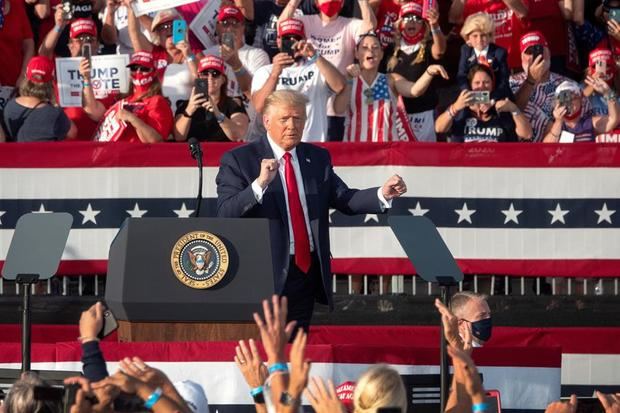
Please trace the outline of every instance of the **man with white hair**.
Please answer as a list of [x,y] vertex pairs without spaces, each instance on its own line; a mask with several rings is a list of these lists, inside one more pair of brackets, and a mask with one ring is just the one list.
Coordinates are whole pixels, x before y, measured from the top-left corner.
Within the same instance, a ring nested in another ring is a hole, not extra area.
[[441,315],[446,339],[449,344],[465,350],[471,350],[472,347],[482,347],[491,338],[492,326],[491,310],[488,304],[486,295],[477,293],[470,291],[464,291],[456,293],[452,296],[449,310],[438,298],[434,303]]

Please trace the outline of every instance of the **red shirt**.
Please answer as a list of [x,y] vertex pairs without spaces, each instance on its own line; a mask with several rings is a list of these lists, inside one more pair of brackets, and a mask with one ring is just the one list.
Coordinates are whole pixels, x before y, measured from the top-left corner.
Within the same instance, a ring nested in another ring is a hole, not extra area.
[[[136,114],[139,118],[157,131],[165,141],[171,133],[174,120],[169,101],[161,95],[156,95],[137,102],[133,102],[134,96],[130,97],[127,101],[133,106],[132,112]],[[128,124],[123,134],[118,139],[118,141],[133,142],[141,142],[134,127]]]
[[393,34],[396,29],[395,24],[398,19],[398,17],[400,10],[400,5],[391,0],[382,0],[377,11],[377,30],[380,42],[384,48],[393,43]]
[[528,23],[528,31],[537,30],[543,33],[549,45],[549,48],[552,56],[565,56],[568,52],[568,34],[566,22],[559,7],[558,0],[528,0],[528,14],[526,20]]
[[508,63],[510,68],[521,68],[521,61],[519,45],[519,41],[523,31],[523,25],[510,8],[501,0],[466,0],[463,15],[464,19],[473,14],[479,12],[487,12],[491,17],[495,24],[495,39],[494,43],[505,48],[508,52]]
[[[67,107],[63,109],[68,118],[74,123],[77,129],[77,135],[76,140],[93,140],[93,137],[98,125],[98,122],[91,119],[82,107]],[[112,96],[108,96],[106,98],[98,100],[105,106],[106,110],[116,101],[116,97]]]
[[9,13],[4,15],[4,25],[0,32],[0,56],[2,56],[2,67],[0,71],[0,85],[11,86],[15,86],[18,78],[21,72],[24,55],[22,49],[24,40],[29,39],[33,39],[30,23],[27,17],[23,0],[10,0],[10,8]]

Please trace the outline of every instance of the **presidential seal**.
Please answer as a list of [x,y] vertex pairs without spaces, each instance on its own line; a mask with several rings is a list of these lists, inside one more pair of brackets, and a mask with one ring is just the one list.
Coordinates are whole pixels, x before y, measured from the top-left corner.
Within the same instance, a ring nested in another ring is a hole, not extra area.
[[229,261],[229,255],[226,247],[222,240],[212,233],[201,231],[196,231],[185,234],[177,241],[172,250],[171,257],[171,263],[172,269],[176,277],[184,284],[189,287],[197,289],[207,289],[212,287],[219,283],[224,277],[228,269]]

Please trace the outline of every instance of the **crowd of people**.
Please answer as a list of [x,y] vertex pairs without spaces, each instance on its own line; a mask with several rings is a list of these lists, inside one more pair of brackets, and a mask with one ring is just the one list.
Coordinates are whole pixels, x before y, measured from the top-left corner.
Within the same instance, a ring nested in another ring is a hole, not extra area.
[[[302,395],[317,413],[374,413],[384,411],[405,413],[409,410],[407,391],[400,375],[395,369],[385,364],[373,365],[354,382],[348,381],[337,387],[331,380],[310,376],[312,365],[306,354],[308,335],[303,329],[296,329],[295,321],[287,322],[287,298],[274,295],[271,300],[263,300],[263,314],[254,313],[254,319],[260,333],[262,353],[256,340],[240,340],[231,357],[245,380],[258,413],[301,412]],[[203,387],[189,377],[175,383],[161,370],[151,367],[138,356],[122,358],[118,364],[119,370],[110,375],[97,336],[103,325],[105,307],[99,302],[82,313],[79,324],[83,375],[66,379],[65,386],[74,385],[77,389],[74,398],[53,399],[37,396],[45,393],[34,388],[50,386],[32,372],[22,374],[22,378],[13,384],[0,407],[1,413],[111,413],[117,411],[151,411],[155,413],[210,413],[208,399]],[[448,344],[447,351],[452,361],[453,375],[445,411],[451,413],[486,412],[489,408],[481,377],[471,357],[472,347],[480,347],[490,338],[490,312],[485,296],[465,291],[454,295],[450,309],[437,300],[435,304],[441,316]],[[569,401],[559,401],[549,404],[545,413],[576,413],[578,402],[574,394]],[[620,409],[620,395],[597,393],[604,413],[618,413]],[[480,327],[486,319],[489,325],[484,340],[485,329]]]
[[[223,0],[215,16],[213,38],[198,36],[190,28],[208,2],[202,0],[151,13],[136,12],[136,0],[2,0],[0,7],[0,47],[4,60],[0,76],[0,141],[14,142],[74,139],[84,140],[144,142],[183,141],[193,137],[203,141],[253,141],[265,134],[262,115],[265,100],[274,90],[293,89],[308,96],[304,141],[386,142],[395,140],[469,142],[617,142],[620,136],[618,100],[620,49],[620,0],[336,0]],[[102,88],[92,65],[92,56],[129,54],[126,77],[130,89]],[[80,105],[59,104],[59,79],[54,58],[79,57]]]

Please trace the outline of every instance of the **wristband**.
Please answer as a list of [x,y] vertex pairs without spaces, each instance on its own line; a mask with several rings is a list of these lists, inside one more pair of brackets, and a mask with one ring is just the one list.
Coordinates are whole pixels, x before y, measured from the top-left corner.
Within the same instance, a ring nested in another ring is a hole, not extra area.
[[431,33],[434,34],[442,34],[442,32],[441,27],[437,27],[435,28],[431,28]]
[[482,412],[488,410],[488,404],[486,403],[477,403],[472,406],[472,412],[476,413],[477,412]]
[[245,69],[243,65],[241,65],[239,69],[233,69],[234,72],[236,76],[241,76],[247,73],[247,70]]
[[90,87],[91,85],[91,83],[87,81],[83,81],[83,88]]
[[186,57],[186,59],[190,62],[192,62],[196,60],[196,56],[193,54],[191,54]]
[[308,59],[308,63],[311,64],[315,63],[318,59],[319,58],[319,54],[320,53],[316,52],[315,53],[312,57]]
[[187,113],[185,109],[182,113],[182,116],[187,118],[191,118],[192,116]]
[[272,374],[276,372],[288,372],[288,367],[286,363],[274,363],[273,365],[269,366],[268,370],[269,374]]
[[79,343],[83,343],[86,341],[99,341],[101,340],[97,337],[95,337],[81,336],[77,338],[77,341],[81,342]]
[[219,115],[216,115],[216,120],[218,124],[219,124],[223,123],[226,119],[226,115],[222,113],[219,113]]
[[144,403],[144,405],[147,409],[151,409],[160,399],[162,395],[163,391],[161,387],[157,387]]
[[64,30],[63,29],[61,26],[57,25],[54,26],[54,31],[58,32],[56,33],[60,33]]

